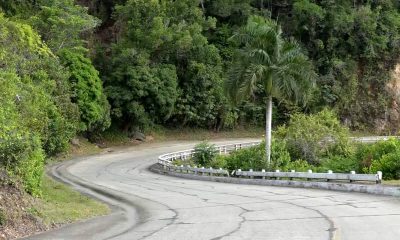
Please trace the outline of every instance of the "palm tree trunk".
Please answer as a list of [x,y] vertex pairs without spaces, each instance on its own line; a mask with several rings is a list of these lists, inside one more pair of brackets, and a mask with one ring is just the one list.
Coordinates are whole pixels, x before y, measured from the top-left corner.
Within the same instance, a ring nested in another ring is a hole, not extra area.
[[272,130],[272,96],[270,95],[267,100],[266,117],[266,129],[265,140],[266,146],[265,144],[266,155],[266,159],[268,167],[270,166],[271,160],[271,148]]

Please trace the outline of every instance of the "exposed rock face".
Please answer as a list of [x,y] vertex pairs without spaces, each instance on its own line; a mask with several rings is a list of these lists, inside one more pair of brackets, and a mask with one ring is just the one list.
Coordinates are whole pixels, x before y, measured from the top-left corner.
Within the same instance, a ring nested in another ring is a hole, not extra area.
[[392,99],[387,111],[386,121],[390,131],[397,133],[399,131],[400,127],[400,107],[399,109],[400,103],[400,63],[398,64],[397,64],[393,72],[392,71],[392,76],[391,80],[387,83],[386,88]]

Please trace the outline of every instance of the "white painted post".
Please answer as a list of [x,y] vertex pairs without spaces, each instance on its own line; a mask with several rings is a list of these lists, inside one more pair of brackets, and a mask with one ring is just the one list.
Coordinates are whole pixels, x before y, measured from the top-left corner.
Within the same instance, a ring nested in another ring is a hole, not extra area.
[[[333,171],[332,170],[328,170],[328,174],[333,174]],[[327,179],[327,182],[331,181],[329,180],[331,179]]]
[[187,173],[190,173],[190,167],[192,166],[188,165],[187,166]]
[[250,174],[250,178],[253,179],[253,174],[252,176],[253,170],[254,169],[251,169],[249,170]]
[[183,173],[183,170],[184,166],[183,165],[179,166],[181,167],[180,170],[181,173]]
[[[277,177],[276,176],[276,180],[279,180],[281,178]],[[278,173],[281,171],[279,170],[274,171]]]
[[377,178],[376,183],[379,184],[382,182],[382,178],[383,174],[381,171],[378,171],[377,174]]
[[[308,170],[308,173],[312,173],[312,170]],[[308,181],[311,179],[307,178],[307,182]]]
[[197,175],[198,173],[198,169],[196,165],[194,167],[194,174]]
[[239,169],[236,171],[240,174],[238,175],[240,179],[242,176],[240,175],[241,171],[241,169]]
[[227,147],[225,145],[224,150],[224,154],[227,154]]
[[202,173],[203,177],[205,174],[204,169],[206,168],[202,167],[201,169],[203,170]]
[[[350,174],[355,174],[355,171],[351,171]],[[350,179],[350,183],[354,182],[355,181]],[[351,176],[350,175],[350,177],[351,177]]]
[[208,168],[210,169],[210,174],[208,175],[213,176],[212,170],[214,169],[212,167]]
[[[262,169],[262,172],[265,173],[265,169]],[[265,175],[261,178],[264,179],[265,179]]]
[[[295,173],[295,170],[291,170],[291,173]],[[291,177],[288,179],[293,180],[293,178]]]

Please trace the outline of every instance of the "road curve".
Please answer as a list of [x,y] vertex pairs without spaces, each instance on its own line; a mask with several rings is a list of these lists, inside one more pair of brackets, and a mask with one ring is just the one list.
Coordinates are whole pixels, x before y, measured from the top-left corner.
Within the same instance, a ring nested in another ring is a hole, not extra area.
[[[113,214],[83,222],[72,224],[56,230],[33,236],[27,239],[71,239],[98,240],[102,239],[129,240],[142,239],[183,240],[268,239],[279,240],[306,239],[319,240],[344,239],[359,240],[379,239],[398,240],[400,236],[400,199],[396,198],[363,194],[326,191],[321,190],[230,184],[189,180],[160,175],[150,172],[147,168],[157,161],[157,156],[164,153],[192,148],[193,143],[183,142],[144,144],[136,147],[107,154],[98,155],[64,163],[53,168],[51,173],[56,177],[83,192],[105,201],[113,207]],[[222,141],[226,143],[233,141]]]

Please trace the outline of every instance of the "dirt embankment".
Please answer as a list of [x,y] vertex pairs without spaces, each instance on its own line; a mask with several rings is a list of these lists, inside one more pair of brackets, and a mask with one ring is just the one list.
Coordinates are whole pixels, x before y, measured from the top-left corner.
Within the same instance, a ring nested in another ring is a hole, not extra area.
[[31,213],[34,205],[34,199],[30,196],[22,191],[19,185],[13,182],[8,176],[4,170],[0,169],[0,240],[4,240],[13,239],[25,236],[30,235],[36,232],[47,230],[44,224],[36,217]]

